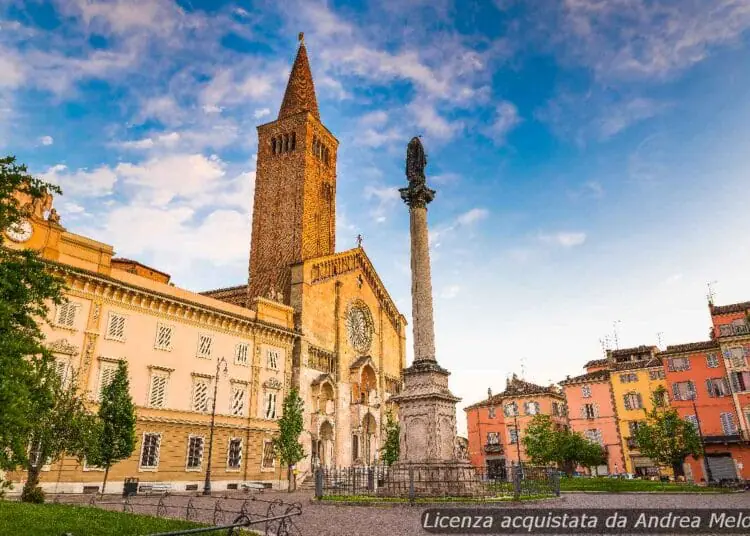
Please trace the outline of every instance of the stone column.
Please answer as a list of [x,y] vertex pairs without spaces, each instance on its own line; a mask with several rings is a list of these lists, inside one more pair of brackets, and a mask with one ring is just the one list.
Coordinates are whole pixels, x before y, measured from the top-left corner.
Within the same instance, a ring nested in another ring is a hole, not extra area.
[[413,333],[414,337],[414,361],[435,361],[434,327],[428,229],[426,201],[421,203],[413,203],[410,208],[411,261]]

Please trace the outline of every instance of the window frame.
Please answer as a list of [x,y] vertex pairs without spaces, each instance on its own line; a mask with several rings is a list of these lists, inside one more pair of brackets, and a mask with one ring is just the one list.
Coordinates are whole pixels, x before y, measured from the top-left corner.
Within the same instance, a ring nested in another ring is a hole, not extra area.
[[[210,393],[213,381],[213,377],[193,375],[191,398],[191,411],[199,413],[207,413],[210,411],[211,393]],[[205,385],[205,393],[204,410],[197,407],[196,400],[196,395],[198,392],[198,387],[201,385]]]
[[[230,415],[238,417],[245,417],[247,412],[248,384],[244,382],[236,381],[230,381],[230,390],[229,411]],[[242,407],[240,413],[235,413],[234,403],[235,401],[235,392],[239,390],[243,390],[242,401]]]
[[[160,460],[160,452],[162,433],[160,432],[143,432],[141,447],[139,455],[139,471],[146,472],[157,472]],[[146,446],[146,436],[157,436],[156,450],[154,454],[155,460],[155,465],[143,466],[143,457]]]
[[[126,331],[128,320],[128,316],[122,313],[111,310],[108,313],[104,339],[119,342],[126,342]],[[113,321],[115,318],[122,319],[122,334],[119,336],[111,334],[111,330],[113,325]]]
[[[68,300],[57,305],[55,309],[54,319],[53,323],[55,327],[72,330],[76,330],[76,322],[78,318],[78,314],[81,307],[81,303]],[[62,311],[68,308],[72,308],[72,313],[69,313],[71,317],[70,324],[61,322]]]
[[[263,441],[260,459],[260,472],[271,472],[275,471],[276,467],[276,457],[273,451],[273,441],[270,439],[263,439]],[[266,458],[266,449],[268,445],[271,450],[271,460],[272,462],[270,466],[265,466]]]
[[[226,470],[229,472],[238,472],[242,470],[242,465],[244,450],[244,443],[243,438],[239,437],[230,437],[227,444],[227,453]],[[232,442],[239,442],[239,455],[236,466],[230,465],[232,450]]]
[[[172,351],[173,347],[174,338],[175,330],[173,325],[162,322],[157,322],[154,343],[154,349],[162,351]],[[169,343],[165,346],[160,346],[159,343],[160,336],[160,332],[162,328],[168,329],[170,333],[169,338]]]
[[[103,393],[104,388],[112,382],[117,371],[118,367],[118,363],[108,360],[100,360],[96,398],[97,401],[101,401]],[[111,371],[112,376],[105,386],[104,382],[104,374],[105,370]]]
[[[190,434],[188,437],[186,458],[185,465],[185,472],[203,472],[202,465],[205,449],[205,437],[202,435],[194,434]],[[195,439],[200,439],[201,443],[200,449],[200,453],[197,466],[190,466],[191,448],[191,441]]]
[[[281,350],[277,348],[266,347],[266,369],[278,371],[279,370],[279,362],[281,359]],[[274,357],[273,361],[271,358],[272,354]],[[273,363],[274,366],[272,366],[272,361]]]
[[[198,336],[198,341],[196,351],[196,357],[203,359],[212,359],[213,352],[214,338],[213,334],[201,333]],[[202,344],[204,340],[208,340],[208,348],[207,352],[203,353],[201,352]]]
[[[167,407],[168,391],[168,386],[170,377],[170,373],[158,369],[156,370],[152,370],[149,382],[149,388],[147,394],[147,407],[155,409],[163,409]],[[154,386],[154,378],[164,378],[164,387],[163,400],[161,405],[152,405],[152,394]]]
[[[235,345],[234,360],[234,364],[239,366],[250,367],[250,347],[249,343],[245,342],[240,342]],[[244,360],[240,360],[240,354],[244,353]],[[240,348],[244,348],[244,352],[241,352],[240,352]]]

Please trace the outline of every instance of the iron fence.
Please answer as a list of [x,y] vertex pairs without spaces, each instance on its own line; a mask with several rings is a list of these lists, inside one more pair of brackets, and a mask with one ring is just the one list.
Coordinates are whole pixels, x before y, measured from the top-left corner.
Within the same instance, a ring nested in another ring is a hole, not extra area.
[[302,536],[294,519],[302,513],[301,503],[287,503],[281,500],[266,500],[253,497],[249,498],[226,496],[205,497],[201,496],[172,495],[167,493],[159,497],[128,496],[121,499],[97,495],[61,494],[54,496],[52,503],[94,507],[111,510],[184,520],[215,525],[210,527],[163,533],[157,536],[164,536],[205,533],[210,534],[225,530],[227,534],[238,534],[239,528],[249,528],[269,536]]
[[318,499],[326,497],[350,498],[354,501],[358,497],[404,498],[413,502],[417,499],[436,498],[468,498],[473,500],[518,499],[560,495],[560,482],[559,471],[555,468],[525,465],[512,467],[502,474],[492,470],[467,466],[445,467],[414,466],[410,467],[403,466],[391,467],[378,465],[369,467],[319,468],[315,471],[315,494]]

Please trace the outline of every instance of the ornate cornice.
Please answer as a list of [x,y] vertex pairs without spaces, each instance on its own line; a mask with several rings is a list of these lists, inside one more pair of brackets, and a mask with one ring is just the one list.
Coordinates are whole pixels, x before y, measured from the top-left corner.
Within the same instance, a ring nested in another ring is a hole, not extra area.
[[207,305],[194,302],[132,285],[102,274],[95,273],[81,268],[73,267],[53,261],[45,260],[54,272],[66,278],[69,292],[83,298],[97,298],[115,303],[124,307],[148,312],[176,322],[196,324],[238,334],[251,335],[255,333],[291,344],[300,334],[287,328]]
[[400,328],[406,323],[378,275],[372,263],[362,248],[358,247],[353,249],[338,253],[319,261],[313,261],[311,269],[311,284],[317,284],[337,276],[360,269],[362,272],[396,331],[400,333]]
[[269,378],[263,383],[263,387],[269,389],[281,390],[283,388],[283,384],[277,379],[273,377],[270,378]]
[[76,346],[70,343],[65,339],[63,338],[50,343],[47,346],[48,350],[54,353],[69,355],[77,355],[79,352],[79,348]]

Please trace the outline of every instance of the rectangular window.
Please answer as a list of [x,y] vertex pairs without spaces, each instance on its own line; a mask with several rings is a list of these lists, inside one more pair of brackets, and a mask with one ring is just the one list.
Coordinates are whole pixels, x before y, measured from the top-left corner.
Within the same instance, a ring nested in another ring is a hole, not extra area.
[[669,370],[674,372],[679,371],[683,371],[690,370],[690,362],[689,358],[685,357],[677,357],[668,359],[668,364]]
[[718,368],[719,366],[719,362],[718,355],[715,353],[709,353],[706,357],[706,361],[708,369],[709,368]]
[[489,432],[487,436],[487,445],[498,445],[500,442],[499,437],[499,433],[497,432]]
[[236,383],[232,385],[230,407],[231,405],[231,414],[235,416],[243,416],[245,413],[245,403],[247,396],[247,389],[245,385]]
[[267,441],[263,443],[262,465],[261,465],[262,469],[272,469],[275,464],[275,459],[273,445],[271,441]]
[[518,441],[518,430],[515,428],[510,428],[508,429],[509,433],[509,442],[512,444],[516,444]]
[[530,402],[526,402],[524,405],[525,413],[528,415],[537,415],[540,411],[540,407],[538,403],[539,402],[532,401]]
[[264,419],[276,419],[276,392],[266,392],[265,397],[265,404]]
[[59,379],[62,386],[67,386],[68,372],[69,367],[67,362],[63,360],[59,360],[55,362],[55,371]]
[[696,430],[697,432],[699,424],[696,415],[686,415],[685,420],[691,424]]
[[267,367],[274,370],[278,369],[278,363],[280,355],[280,351],[272,349],[267,349]]
[[144,433],[140,459],[140,467],[146,469],[157,468],[159,461],[159,452],[161,435],[157,433]]
[[603,440],[602,435],[600,430],[596,429],[589,429],[591,430],[586,430],[585,434],[586,438],[590,441],[598,444],[603,445]]
[[200,335],[199,338],[197,356],[203,358],[209,358],[211,357],[213,338],[209,335]]
[[650,380],[654,380],[665,379],[665,371],[662,369],[656,369],[649,372],[649,376]]
[[55,323],[60,326],[67,327],[74,327],[79,304],[72,302],[66,302],[58,305],[56,312]]
[[160,408],[165,407],[166,399],[166,392],[168,377],[166,374],[160,373],[154,373],[151,377],[151,383],[149,393],[149,407]]
[[111,312],[109,314],[106,334],[105,338],[121,342],[125,341],[125,334],[126,316],[117,313]]
[[629,393],[624,396],[624,400],[625,410],[643,409],[642,397],[640,393]]
[[208,412],[209,408],[209,392],[211,381],[210,379],[198,377],[200,378],[194,378],[193,383],[193,398],[192,396],[193,404],[193,410],[199,412]]
[[246,343],[238,343],[235,348],[235,364],[246,366],[249,364],[248,355],[249,357],[249,345]]
[[156,339],[155,344],[155,348],[161,350],[169,351],[172,349],[173,331],[173,327],[159,323],[157,326]]
[[620,375],[620,379],[621,383],[629,383],[636,382],[637,380],[637,374],[635,373],[626,373]]
[[189,470],[201,470],[204,443],[204,438],[199,436],[189,436],[186,468]]
[[237,438],[233,438],[229,440],[228,452],[228,456],[227,467],[230,469],[240,469],[241,465],[242,457],[242,439]]
[[98,395],[99,400],[101,400],[104,390],[107,386],[111,384],[114,379],[115,375],[117,371],[117,364],[108,362],[100,362],[99,384]]
[[734,413],[721,413],[720,418],[722,428],[724,435],[735,435],[738,433],[734,418]]
[[731,393],[727,380],[724,378],[710,378],[706,380],[706,387],[709,397],[718,397],[729,396]]
[[590,398],[591,396],[591,387],[587,385],[584,385],[582,388],[582,397],[585,398]]
[[673,399],[677,401],[686,400],[692,400],[696,398],[696,394],[695,387],[692,381],[684,381],[682,382],[677,382],[673,384]]
[[725,353],[725,356],[729,362],[730,367],[736,369],[745,367],[747,363],[746,360],[746,353],[744,348],[741,347],[729,348]]
[[750,390],[750,372],[730,372],[729,374],[731,385],[733,392],[742,392]]
[[509,416],[509,417],[518,415],[518,408],[516,402],[511,402],[513,403],[508,403],[504,405],[504,412],[505,416]]
[[488,417],[489,419],[493,419],[496,418],[496,408],[493,406],[488,409]]
[[588,419],[592,419],[596,418],[596,409],[594,405],[595,404],[584,404],[582,407],[582,414],[583,418]]

